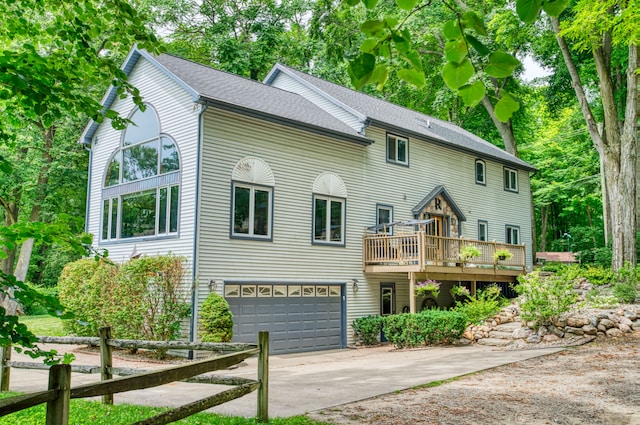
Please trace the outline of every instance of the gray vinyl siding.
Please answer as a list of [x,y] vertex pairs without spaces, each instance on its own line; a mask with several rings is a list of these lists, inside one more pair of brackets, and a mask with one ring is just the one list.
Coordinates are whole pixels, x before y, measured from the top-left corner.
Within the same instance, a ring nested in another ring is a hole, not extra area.
[[321,95],[305,85],[295,80],[291,77],[280,71],[270,84],[271,86],[299,94],[308,100],[351,127],[355,130],[359,132],[363,130],[363,124],[358,117],[349,111],[337,104],[332,102],[324,96]]
[[[363,166],[365,162],[366,148],[211,108],[205,113],[202,176],[201,211],[199,247],[199,277],[206,280],[213,278],[228,281],[251,281],[289,283],[321,282],[346,283],[347,323],[378,308],[377,295],[364,290],[354,294],[351,288],[351,279],[357,279],[366,287],[362,269],[362,230],[369,220],[361,206],[367,197],[364,189]],[[271,168],[275,177],[274,198],[273,241],[231,239],[229,235],[231,207],[231,173],[237,162],[247,156],[255,156],[265,161]],[[315,180],[322,172],[332,172],[341,177],[347,188],[345,246],[324,246],[311,244],[312,220],[312,188]],[[208,294],[201,293],[199,299],[200,304]]]
[[384,129],[368,127],[366,136],[376,141],[368,147],[366,185],[370,205],[367,218],[372,225],[375,221],[375,202],[394,206],[394,220],[403,220],[413,218],[412,209],[437,185],[443,184],[467,219],[460,227],[462,238],[477,239],[477,220],[484,220],[488,222],[489,240],[505,241],[505,228],[506,224],[519,226],[521,239],[527,246],[527,266],[532,267],[531,246],[531,216],[529,172],[518,170],[518,193],[503,190],[503,164],[482,157],[486,164],[486,185],[476,185],[475,180],[475,164],[476,156],[453,150],[415,138],[409,138],[409,167],[385,162],[385,143],[386,133]]
[[[130,82],[141,91],[144,101],[150,103],[158,114],[162,131],[173,137],[179,149],[181,162],[181,175],[179,213],[179,234],[175,237],[141,240],[123,240],[105,243],[100,242],[102,201],[101,192],[108,162],[114,150],[119,147],[121,132],[113,129],[107,120],[97,129],[92,148],[92,172],[88,219],[88,230],[94,237],[94,246],[99,249],[107,249],[112,260],[119,262],[127,261],[135,248],[138,253],[149,255],[158,255],[170,253],[186,257],[189,263],[187,267],[190,281],[191,259],[193,253],[195,198],[197,133],[198,129],[198,112],[194,108],[191,97],[173,81],[144,59],[140,59],[130,75]],[[111,107],[125,117],[129,115],[134,106],[131,98],[116,100]]]

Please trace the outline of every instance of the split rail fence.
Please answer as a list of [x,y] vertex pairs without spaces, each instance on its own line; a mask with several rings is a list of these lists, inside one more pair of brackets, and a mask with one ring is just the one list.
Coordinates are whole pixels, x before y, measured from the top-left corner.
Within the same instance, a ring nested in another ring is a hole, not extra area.
[[[39,369],[49,369],[49,381],[48,390],[7,398],[0,400],[0,417],[47,402],[46,425],[64,425],[68,424],[70,399],[102,396],[103,403],[113,404],[113,394],[154,387],[178,381],[228,385],[232,388],[132,424],[137,425],[162,425],[180,420],[199,412],[243,396],[257,390],[257,417],[261,422],[268,423],[268,370],[269,332],[259,332],[257,344],[231,343],[192,343],[176,341],[149,341],[112,339],[110,328],[101,328],[99,338],[52,337],[40,337],[39,342],[43,343],[100,345],[101,366],[59,364],[50,367],[41,363],[11,362],[11,347],[1,347],[0,391],[9,391],[10,368]],[[203,350],[229,353],[183,365],[150,371],[137,369],[113,367],[113,347],[133,349],[188,350]],[[206,373],[231,367],[254,355],[258,355],[257,380],[225,376],[199,376]],[[101,373],[101,382],[71,387],[71,371],[83,373]],[[121,378],[112,378],[118,374]]]

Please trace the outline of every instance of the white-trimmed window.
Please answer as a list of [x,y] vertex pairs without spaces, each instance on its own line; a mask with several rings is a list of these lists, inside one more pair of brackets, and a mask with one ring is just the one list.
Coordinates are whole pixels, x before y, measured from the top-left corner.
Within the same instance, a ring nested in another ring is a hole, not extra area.
[[179,199],[180,195],[180,164],[179,153],[175,141],[168,135],[161,133],[159,119],[151,105],[145,104],[145,109],[135,108],[129,119],[132,121],[123,132],[119,148],[113,153],[107,166],[102,193],[103,204],[101,240],[105,241],[144,237],[154,237],[178,234]]
[[517,226],[506,225],[506,243],[511,244],[520,244],[520,228]]
[[318,177],[314,183],[313,189],[312,244],[345,245],[346,201],[347,193],[346,188],[341,178],[335,174],[331,173],[323,173]]
[[260,240],[272,240],[273,206],[273,188],[275,181],[271,169],[263,160],[253,157],[246,157],[239,161],[234,168],[232,176],[231,225],[231,238],[248,238]]
[[337,244],[344,244],[344,222],[345,204],[344,200],[336,198],[330,198],[319,195],[314,195],[314,242]]
[[504,189],[507,191],[518,192],[518,175],[517,170],[508,168],[504,168]]
[[488,222],[483,220],[478,220],[478,240],[483,241],[488,241]]
[[404,138],[390,134],[387,134],[386,153],[387,161],[403,165],[408,165],[409,161],[408,156],[409,156],[408,147],[408,140]]
[[486,166],[484,161],[479,159],[475,161],[475,181],[477,184],[486,185]]
[[379,232],[385,231],[389,234],[393,234],[393,227],[385,226],[393,222],[393,206],[386,205],[380,204],[376,204],[376,222],[378,226]]

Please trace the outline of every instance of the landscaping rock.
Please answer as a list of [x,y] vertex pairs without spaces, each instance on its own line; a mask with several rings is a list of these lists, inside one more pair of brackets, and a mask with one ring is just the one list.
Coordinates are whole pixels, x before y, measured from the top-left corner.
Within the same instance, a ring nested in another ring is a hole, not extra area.
[[538,343],[542,341],[542,337],[539,335],[535,334],[530,336],[525,340],[529,343],[533,343],[532,344]]
[[625,324],[619,324],[618,328],[621,332],[626,333],[631,332],[631,327]]
[[615,323],[611,320],[607,318],[602,318],[599,323],[599,325],[598,327],[602,326],[606,329],[609,329],[614,327],[615,325]]
[[548,334],[550,335],[545,335],[542,339],[543,342],[547,343],[551,343],[560,341],[561,338],[553,334]]
[[585,316],[571,316],[569,317],[568,317],[566,322],[567,326],[574,328],[581,328],[582,326],[589,325],[590,323],[589,318]]
[[609,337],[617,337],[622,335],[623,333],[620,329],[616,328],[611,328],[606,331],[606,335]]
[[565,328],[565,333],[570,333],[576,335],[584,335],[585,332],[584,332],[582,328],[579,328],[567,326]]
[[584,334],[589,335],[593,335],[597,334],[597,328],[590,324],[588,325],[584,325],[582,328]]

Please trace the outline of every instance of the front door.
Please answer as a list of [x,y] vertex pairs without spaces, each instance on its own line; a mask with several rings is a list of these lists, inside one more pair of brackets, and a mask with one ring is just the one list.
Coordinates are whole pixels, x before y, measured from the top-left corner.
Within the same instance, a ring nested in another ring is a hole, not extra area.
[[[396,311],[395,306],[396,302],[395,297],[395,283],[381,283],[380,288],[380,312],[381,316],[386,316],[390,315],[395,314]],[[384,331],[382,331],[381,336],[381,342],[386,342],[387,340],[384,334]]]
[[429,217],[435,221],[431,224],[428,233],[429,235],[434,236],[433,241],[431,245],[434,252],[431,254],[435,256],[433,258],[437,261],[442,261],[444,257],[443,254],[443,241],[441,238],[446,235],[446,230],[444,226],[445,220],[443,216],[439,215],[432,215]]

